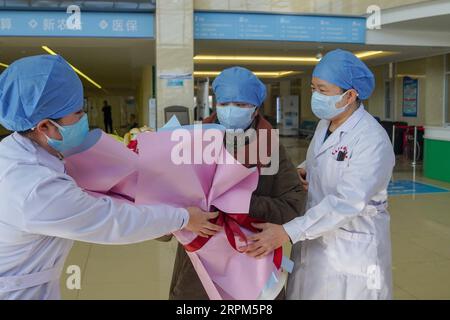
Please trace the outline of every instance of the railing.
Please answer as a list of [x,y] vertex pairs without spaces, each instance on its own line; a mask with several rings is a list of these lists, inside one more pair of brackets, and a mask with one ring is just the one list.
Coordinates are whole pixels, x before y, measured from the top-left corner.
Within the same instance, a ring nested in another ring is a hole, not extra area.
[[[412,154],[412,160],[411,164],[414,168],[417,164],[418,160],[420,156],[421,147],[418,141],[418,132],[420,131],[424,132],[424,128],[421,126],[410,126],[398,125],[394,124],[392,131],[392,144],[395,149],[396,129],[404,129],[402,145],[402,153],[405,158],[408,159],[411,152],[410,148],[413,147]],[[412,145],[408,142],[411,140],[413,141]],[[410,138],[412,132],[413,139]]]

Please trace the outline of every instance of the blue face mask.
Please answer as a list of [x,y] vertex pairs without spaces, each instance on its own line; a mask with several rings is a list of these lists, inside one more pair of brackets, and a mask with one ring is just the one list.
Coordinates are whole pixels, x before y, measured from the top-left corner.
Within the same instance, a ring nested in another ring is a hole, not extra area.
[[316,91],[312,94],[311,103],[312,111],[318,118],[323,119],[330,120],[334,118],[345,111],[348,105],[345,106],[337,109],[336,104],[342,100],[347,91],[340,95],[330,96],[324,95]]
[[63,152],[78,146],[84,141],[89,131],[89,126],[87,114],[84,114],[82,118],[77,122],[71,125],[66,126],[62,126],[51,120],[50,121],[56,126],[57,126],[62,137],[62,140],[58,140],[47,137],[48,145],[59,152]]
[[227,129],[240,129],[244,130],[249,127],[253,120],[253,114],[257,107],[249,108],[243,108],[233,105],[228,105],[226,106],[217,106],[217,116],[221,125],[222,125]]

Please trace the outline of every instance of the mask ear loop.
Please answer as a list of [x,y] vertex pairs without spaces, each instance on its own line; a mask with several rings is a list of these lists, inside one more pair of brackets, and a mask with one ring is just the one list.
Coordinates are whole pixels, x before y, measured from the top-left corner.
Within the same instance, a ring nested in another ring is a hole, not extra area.
[[[50,119],[48,119],[51,123],[55,125],[59,130],[64,130],[64,128],[60,125],[54,121]],[[57,151],[59,160],[63,160],[64,159],[64,155],[61,152]],[[51,140],[51,138],[50,138],[45,134],[43,135],[46,137],[47,141]],[[33,132],[36,128],[37,127],[32,127],[31,129]]]
[[359,94],[355,89],[351,88],[347,90],[341,95],[341,99],[349,92],[351,91],[349,90],[355,90],[357,98],[359,95]]
[[[59,129],[60,133],[62,132],[60,131],[64,131],[64,128],[60,125],[51,119],[48,119],[49,121]],[[47,141],[51,140],[51,138],[50,138],[45,134],[44,134],[47,139]]]
[[[357,98],[359,95],[359,94],[355,89],[351,88],[347,90],[342,94],[341,94],[340,98],[341,97],[339,101],[342,101],[343,97],[349,92],[351,91],[349,90],[355,90]],[[350,104],[348,104],[343,107],[344,108],[345,108]]]
[[60,130],[64,131],[64,128],[60,125],[51,119],[47,119]]
[[[64,130],[64,128],[60,125],[51,119],[48,119],[49,121],[59,129]],[[38,127],[35,126],[31,128],[29,129],[33,131]]]
[[[59,129],[61,135],[61,132],[65,130],[63,127],[51,119],[48,119],[49,121]],[[63,160],[64,159],[64,155],[60,152],[58,150],[58,156],[60,160]],[[51,139],[46,135],[44,134],[46,137],[48,142]]]

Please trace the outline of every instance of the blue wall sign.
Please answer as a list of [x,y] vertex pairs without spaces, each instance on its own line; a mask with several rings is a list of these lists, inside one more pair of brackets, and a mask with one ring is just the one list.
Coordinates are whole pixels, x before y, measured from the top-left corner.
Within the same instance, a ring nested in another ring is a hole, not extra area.
[[404,77],[403,80],[403,105],[402,103],[403,115],[405,117],[417,117],[418,103],[418,79],[414,79],[409,77]]
[[450,192],[449,190],[442,188],[422,183],[409,180],[398,180],[394,182],[390,182],[388,188],[388,192],[389,196],[402,195],[424,194],[437,193],[441,193]]
[[296,41],[309,42],[365,43],[366,27],[366,18],[362,17],[309,16],[274,14],[238,13],[228,13],[196,12],[194,15],[194,39],[201,39],[255,40]]
[[89,12],[81,12],[78,20],[73,14],[59,11],[6,11],[0,11],[0,36],[34,36],[57,37],[112,37],[135,38],[154,38],[154,13],[149,13]]
[[[194,39],[264,40],[318,42],[357,43],[365,43],[366,25],[366,19],[362,17],[303,16],[297,15],[238,13],[225,13],[195,12],[194,17]],[[93,12],[80,12],[80,24],[73,28],[73,14],[62,11],[11,11],[5,10],[0,12],[0,36],[33,36],[56,37],[113,37],[136,38],[155,38],[154,13]]]

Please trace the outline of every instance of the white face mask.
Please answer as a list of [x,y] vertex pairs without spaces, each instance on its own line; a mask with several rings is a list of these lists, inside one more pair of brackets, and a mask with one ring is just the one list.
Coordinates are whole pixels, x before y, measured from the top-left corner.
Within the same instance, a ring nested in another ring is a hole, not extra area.
[[312,96],[311,101],[311,105],[313,113],[319,118],[322,119],[330,120],[342,113],[347,109],[348,103],[344,107],[338,108],[335,105],[342,100],[342,99],[348,91],[347,91],[340,95],[328,96],[315,91]]
[[227,129],[240,129],[245,130],[249,127],[253,120],[253,115],[257,107],[247,108],[242,108],[238,106],[234,105],[228,105],[226,106],[217,106],[217,116],[220,123]]

